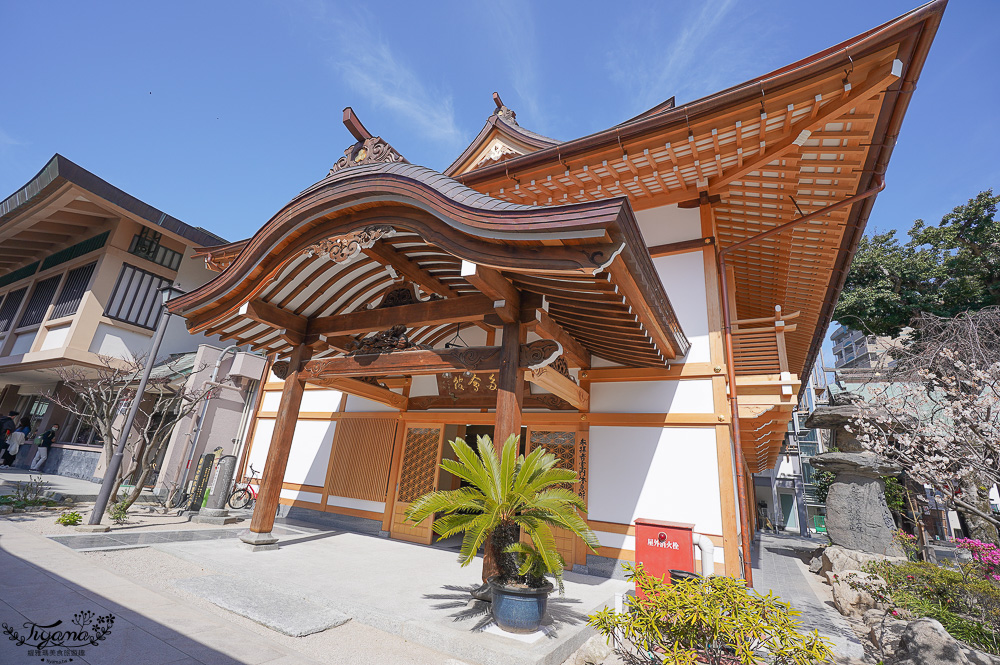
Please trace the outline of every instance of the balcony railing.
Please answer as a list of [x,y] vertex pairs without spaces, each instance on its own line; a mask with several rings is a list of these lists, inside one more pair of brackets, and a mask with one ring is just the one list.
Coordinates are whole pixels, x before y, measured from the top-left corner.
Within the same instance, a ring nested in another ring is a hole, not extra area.
[[736,375],[771,374],[778,374],[789,371],[786,352],[784,334],[795,330],[795,324],[787,325],[787,321],[798,317],[800,313],[795,312],[783,317],[780,306],[775,306],[775,316],[755,319],[736,320],[732,322],[733,353]]

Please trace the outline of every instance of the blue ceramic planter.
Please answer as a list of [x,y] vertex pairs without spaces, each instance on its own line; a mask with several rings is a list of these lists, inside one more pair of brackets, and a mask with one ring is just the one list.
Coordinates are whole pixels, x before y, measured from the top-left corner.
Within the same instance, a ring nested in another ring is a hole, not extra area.
[[510,587],[497,583],[491,577],[490,584],[492,592],[492,611],[493,617],[499,627],[506,631],[514,633],[531,633],[537,631],[545,614],[548,596],[554,589],[552,584],[548,583],[543,587],[535,589],[531,588]]

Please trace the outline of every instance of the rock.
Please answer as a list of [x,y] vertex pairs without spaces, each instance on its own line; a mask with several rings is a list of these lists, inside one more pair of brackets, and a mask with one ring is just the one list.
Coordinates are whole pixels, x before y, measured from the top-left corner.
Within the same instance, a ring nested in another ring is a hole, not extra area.
[[0,515],[11,514],[14,510],[12,506],[4,504],[6,505],[0,505]]
[[897,652],[902,635],[908,625],[907,621],[896,618],[884,610],[874,609],[865,612],[863,617],[865,625],[869,630],[869,637],[876,648],[880,650],[883,660],[891,659]]
[[894,564],[906,563],[906,557],[893,557],[867,552],[852,550],[836,545],[832,545],[824,549],[821,558],[821,566],[819,573],[825,577],[828,572],[839,573],[846,570],[864,570],[869,563],[883,561],[889,561]]
[[876,575],[854,570],[846,570],[839,574],[833,573],[828,573],[828,579],[832,588],[834,605],[843,616],[862,617],[867,611],[882,607],[869,591],[863,588],[853,588],[852,583],[862,583],[874,588],[885,587],[884,579]]
[[816,574],[820,573],[823,567],[823,560],[822,556],[814,556],[810,561],[809,567],[809,571]]
[[563,662],[563,665],[598,665],[604,662],[607,657],[611,654],[613,650],[611,646],[607,644],[606,638],[602,635],[595,635],[589,639]]
[[1000,665],[1000,657],[970,648],[962,644],[963,653],[972,665]]
[[900,638],[895,665],[970,665],[970,660],[966,657],[962,645],[949,634],[937,620],[922,618],[908,623]]
[[885,501],[884,488],[881,476],[900,471],[897,467],[886,463],[875,453],[823,453],[812,458],[811,463],[818,469],[835,473],[837,478],[830,488],[826,501],[827,513],[826,523],[827,533],[834,545],[839,545],[849,549],[891,556],[903,557],[905,553],[892,536],[896,527]]

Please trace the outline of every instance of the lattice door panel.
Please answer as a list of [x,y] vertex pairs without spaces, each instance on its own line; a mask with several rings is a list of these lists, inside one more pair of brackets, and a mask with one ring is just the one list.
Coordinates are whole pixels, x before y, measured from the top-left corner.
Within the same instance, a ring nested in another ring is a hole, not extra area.
[[[542,447],[557,457],[557,468],[580,471],[577,467],[577,446],[578,432],[572,431],[532,430],[528,432],[528,452],[538,447]],[[586,548],[572,532],[566,529],[552,528],[557,550],[565,559],[567,567],[571,569],[576,561],[576,552],[579,547],[583,552]],[[570,489],[578,489],[577,486],[566,486]]]
[[424,427],[409,427],[405,433],[402,459],[390,531],[392,537],[427,544],[432,542],[433,534],[431,527],[432,520],[428,519],[418,525],[404,522],[403,516],[410,503],[427,493],[436,490],[439,476],[438,472],[444,433],[443,426],[434,426]]

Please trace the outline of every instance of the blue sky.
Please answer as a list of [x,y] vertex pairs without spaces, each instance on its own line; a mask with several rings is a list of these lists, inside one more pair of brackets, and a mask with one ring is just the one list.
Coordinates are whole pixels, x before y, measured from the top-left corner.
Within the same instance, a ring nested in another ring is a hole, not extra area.
[[[681,104],[786,65],[914,8],[915,0],[840,0],[836,3],[766,0],[520,2],[325,2],[318,0],[147,3],[13,2],[0,2],[0,63],[5,63],[0,110],[0,198],[23,186],[56,151],[139,198],[179,218],[233,240],[249,236],[296,193],[322,177],[352,140],[340,122],[343,107],[351,104],[370,131],[388,140],[412,162],[443,170],[476,134],[493,108],[491,93],[497,89],[525,127],[566,140],[609,127],[671,96]],[[996,26],[1000,24],[1000,1],[952,0],[909,109],[870,227],[906,229],[918,216],[932,221],[980,191],[1000,184],[998,114],[1000,95]]]

